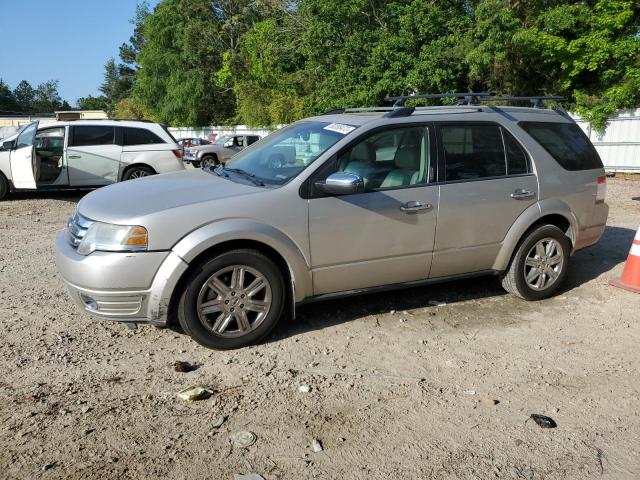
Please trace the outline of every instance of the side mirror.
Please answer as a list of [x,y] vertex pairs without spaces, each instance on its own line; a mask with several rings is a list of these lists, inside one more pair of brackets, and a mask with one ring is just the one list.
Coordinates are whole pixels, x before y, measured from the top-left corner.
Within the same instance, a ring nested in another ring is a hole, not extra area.
[[10,141],[6,141],[2,143],[2,146],[3,150],[11,150],[14,148],[15,142],[16,141],[11,140]]
[[322,192],[332,195],[344,195],[360,193],[364,192],[364,182],[362,177],[354,174],[342,172],[337,172],[328,176],[324,182],[317,182],[316,185]]

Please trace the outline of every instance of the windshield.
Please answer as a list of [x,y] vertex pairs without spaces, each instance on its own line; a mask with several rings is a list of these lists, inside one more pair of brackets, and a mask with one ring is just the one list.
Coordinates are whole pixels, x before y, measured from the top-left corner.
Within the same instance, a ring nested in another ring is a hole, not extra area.
[[356,128],[355,126],[315,121],[297,122],[270,135],[234,156],[227,166],[231,169],[241,170],[253,176],[258,180],[267,184],[282,185],[297,175],[314,161],[329,148]]
[[212,143],[215,145],[222,145],[232,138],[229,136],[222,136],[218,138]]

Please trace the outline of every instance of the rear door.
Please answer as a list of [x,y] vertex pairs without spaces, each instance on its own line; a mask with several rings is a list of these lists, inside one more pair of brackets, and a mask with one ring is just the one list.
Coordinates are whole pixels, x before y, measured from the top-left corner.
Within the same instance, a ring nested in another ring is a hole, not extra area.
[[509,229],[522,212],[538,200],[537,178],[532,172],[529,159],[525,151],[509,132],[497,124],[488,122],[472,123],[442,123],[437,126],[439,145],[440,203],[433,260],[430,278],[482,271],[491,269],[503,241]]
[[122,150],[122,145],[117,145],[115,135],[116,127],[107,125],[75,125],[70,128],[70,133],[66,155],[69,172],[69,182],[71,186],[97,186],[110,184],[117,181]]
[[37,170],[34,142],[38,127],[38,122],[36,121],[25,127],[16,139],[15,147],[10,153],[10,162],[13,187],[23,189],[36,189],[37,187],[35,174]]

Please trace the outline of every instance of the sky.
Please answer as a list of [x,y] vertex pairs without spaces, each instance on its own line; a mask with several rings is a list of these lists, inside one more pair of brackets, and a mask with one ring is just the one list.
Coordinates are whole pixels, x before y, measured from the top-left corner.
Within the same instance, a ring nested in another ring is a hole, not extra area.
[[118,58],[119,46],[130,39],[134,27],[129,21],[134,17],[137,0],[0,0],[0,77],[13,89],[24,78],[34,87],[38,84],[51,79],[59,81],[59,94],[74,107],[78,98],[89,94],[98,95],[98,87],[103,82],[104,65],[110,57]]

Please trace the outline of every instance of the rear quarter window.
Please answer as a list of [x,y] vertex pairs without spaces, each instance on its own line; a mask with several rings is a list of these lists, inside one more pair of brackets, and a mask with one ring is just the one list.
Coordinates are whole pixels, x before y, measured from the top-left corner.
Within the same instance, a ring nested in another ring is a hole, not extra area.
[[603,168],[602,162],[596,150],[577,124],[550,122],[520,122],[519,125],[532,137],[565,169],[571,171],[598,169]]
[[142,128],[124,127],[123,130],[123,145],[126,146],[140,145],[155,144],[161,144],[165,143],[158,135],[146,129]]

